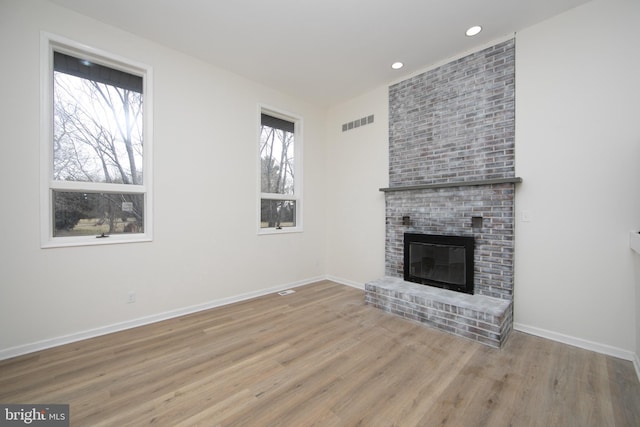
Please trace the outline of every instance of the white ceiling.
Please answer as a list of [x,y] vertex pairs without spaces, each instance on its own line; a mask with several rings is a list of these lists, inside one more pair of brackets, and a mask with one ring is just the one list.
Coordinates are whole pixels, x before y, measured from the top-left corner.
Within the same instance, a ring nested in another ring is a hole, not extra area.
[[[320,106],[330,106],[454,56],[504,37],[588,1],[582,0],[263,0],[51,0],[56,3],[130,32],[186,53],[271,87],[300,97]],[[464,35],[465,30],[472,25],[480,25],[484,28],[480,35],[471,38]],[[404,61],[405,67],[398,72],[389,67],[393,61]]]

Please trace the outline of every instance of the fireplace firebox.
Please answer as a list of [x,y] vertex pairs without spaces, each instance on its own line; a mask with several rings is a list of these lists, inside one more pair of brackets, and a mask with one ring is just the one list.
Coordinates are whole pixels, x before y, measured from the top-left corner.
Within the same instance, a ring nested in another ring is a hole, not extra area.
[[474,237],[434,235],[426,234],[404,233],[404,280],[416,283],[433,286],[469,294],[474,294]]

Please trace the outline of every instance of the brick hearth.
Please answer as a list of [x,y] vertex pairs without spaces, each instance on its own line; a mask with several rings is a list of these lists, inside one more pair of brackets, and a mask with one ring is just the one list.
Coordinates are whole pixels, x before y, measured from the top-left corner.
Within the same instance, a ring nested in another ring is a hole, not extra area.
[[470,295],[438,288],[407,282],[399,278],[385,277],[365,284],[365,302],[383,310],[442,330],[452,334],[471,339],[493,347],[500,348],[505,341],[512,329],[512,305],[511,301],[480,295]]

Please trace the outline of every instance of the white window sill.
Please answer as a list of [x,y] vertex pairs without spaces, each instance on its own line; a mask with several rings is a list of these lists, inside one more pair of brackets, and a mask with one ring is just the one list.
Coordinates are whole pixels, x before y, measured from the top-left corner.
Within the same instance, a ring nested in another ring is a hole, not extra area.
[[273,235],[282,234],[299,233],[303,232],[302,228],[298,227],[287,227],[280,229],[270,228],[262,229],[262,228],[258,231],[258,235]]
[[95,236],[67,237],[50,239],[41,243],[41,248],[45,249],[48,248],[73,247],[82,246],[96,246],[114,244],[121,244],[147,242],[151,242],[153,239],[149,236],[145,234],[138,234],[136,235],[110,235],[109,237],[97,238]]

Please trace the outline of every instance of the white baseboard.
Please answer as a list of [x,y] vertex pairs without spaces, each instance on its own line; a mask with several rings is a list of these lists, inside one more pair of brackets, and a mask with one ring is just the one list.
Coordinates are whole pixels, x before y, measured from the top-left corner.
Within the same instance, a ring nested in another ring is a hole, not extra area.
[[215,300],[204,303],[127,321],[57,337],[0,350],[0,360],[3,360],[38,351],[108,334],[186,315],[205,310],[230,304],[266,295],[287,289],[299,287],[320,281],[325,280],[325,275],[283,285],[267,288],[230,297]]
[[341,284],[356,288],[362,290],[364,290],[364,284],[349,280],[329,275],[324,277],[326,278],[324,279],[328,280]]
[[615,357],[632,362],[639,381],[640,381],[640,357],[634,352],[611,346],[562,334],[555,332],[519,323],[514,323],[513,328],[518,331],[548,339],[577,347],[603,354]]
[[[173,318],[262,296],[281,291],[286,289],[300,287],[324,280],[328,280],[364,291],[364,284],[346,279],[328,275],[308,279],[263,289],[234,296],[215,300],[200,304],[114,324],[18,346],[0,350],[0,360],[6,359],[86,339],[92,338]],[[631,361],[640,381],[640,357],[633,352],[610,346],[518,323],[514,323],[514,329],[522,332],[585,349]]]
[[637,359],[637,355],[631,351],[587,340],[582,339],[543,329],[519,323],[514,323],[513,328],[515,330],[559,342],[588,350],[630,361]]

